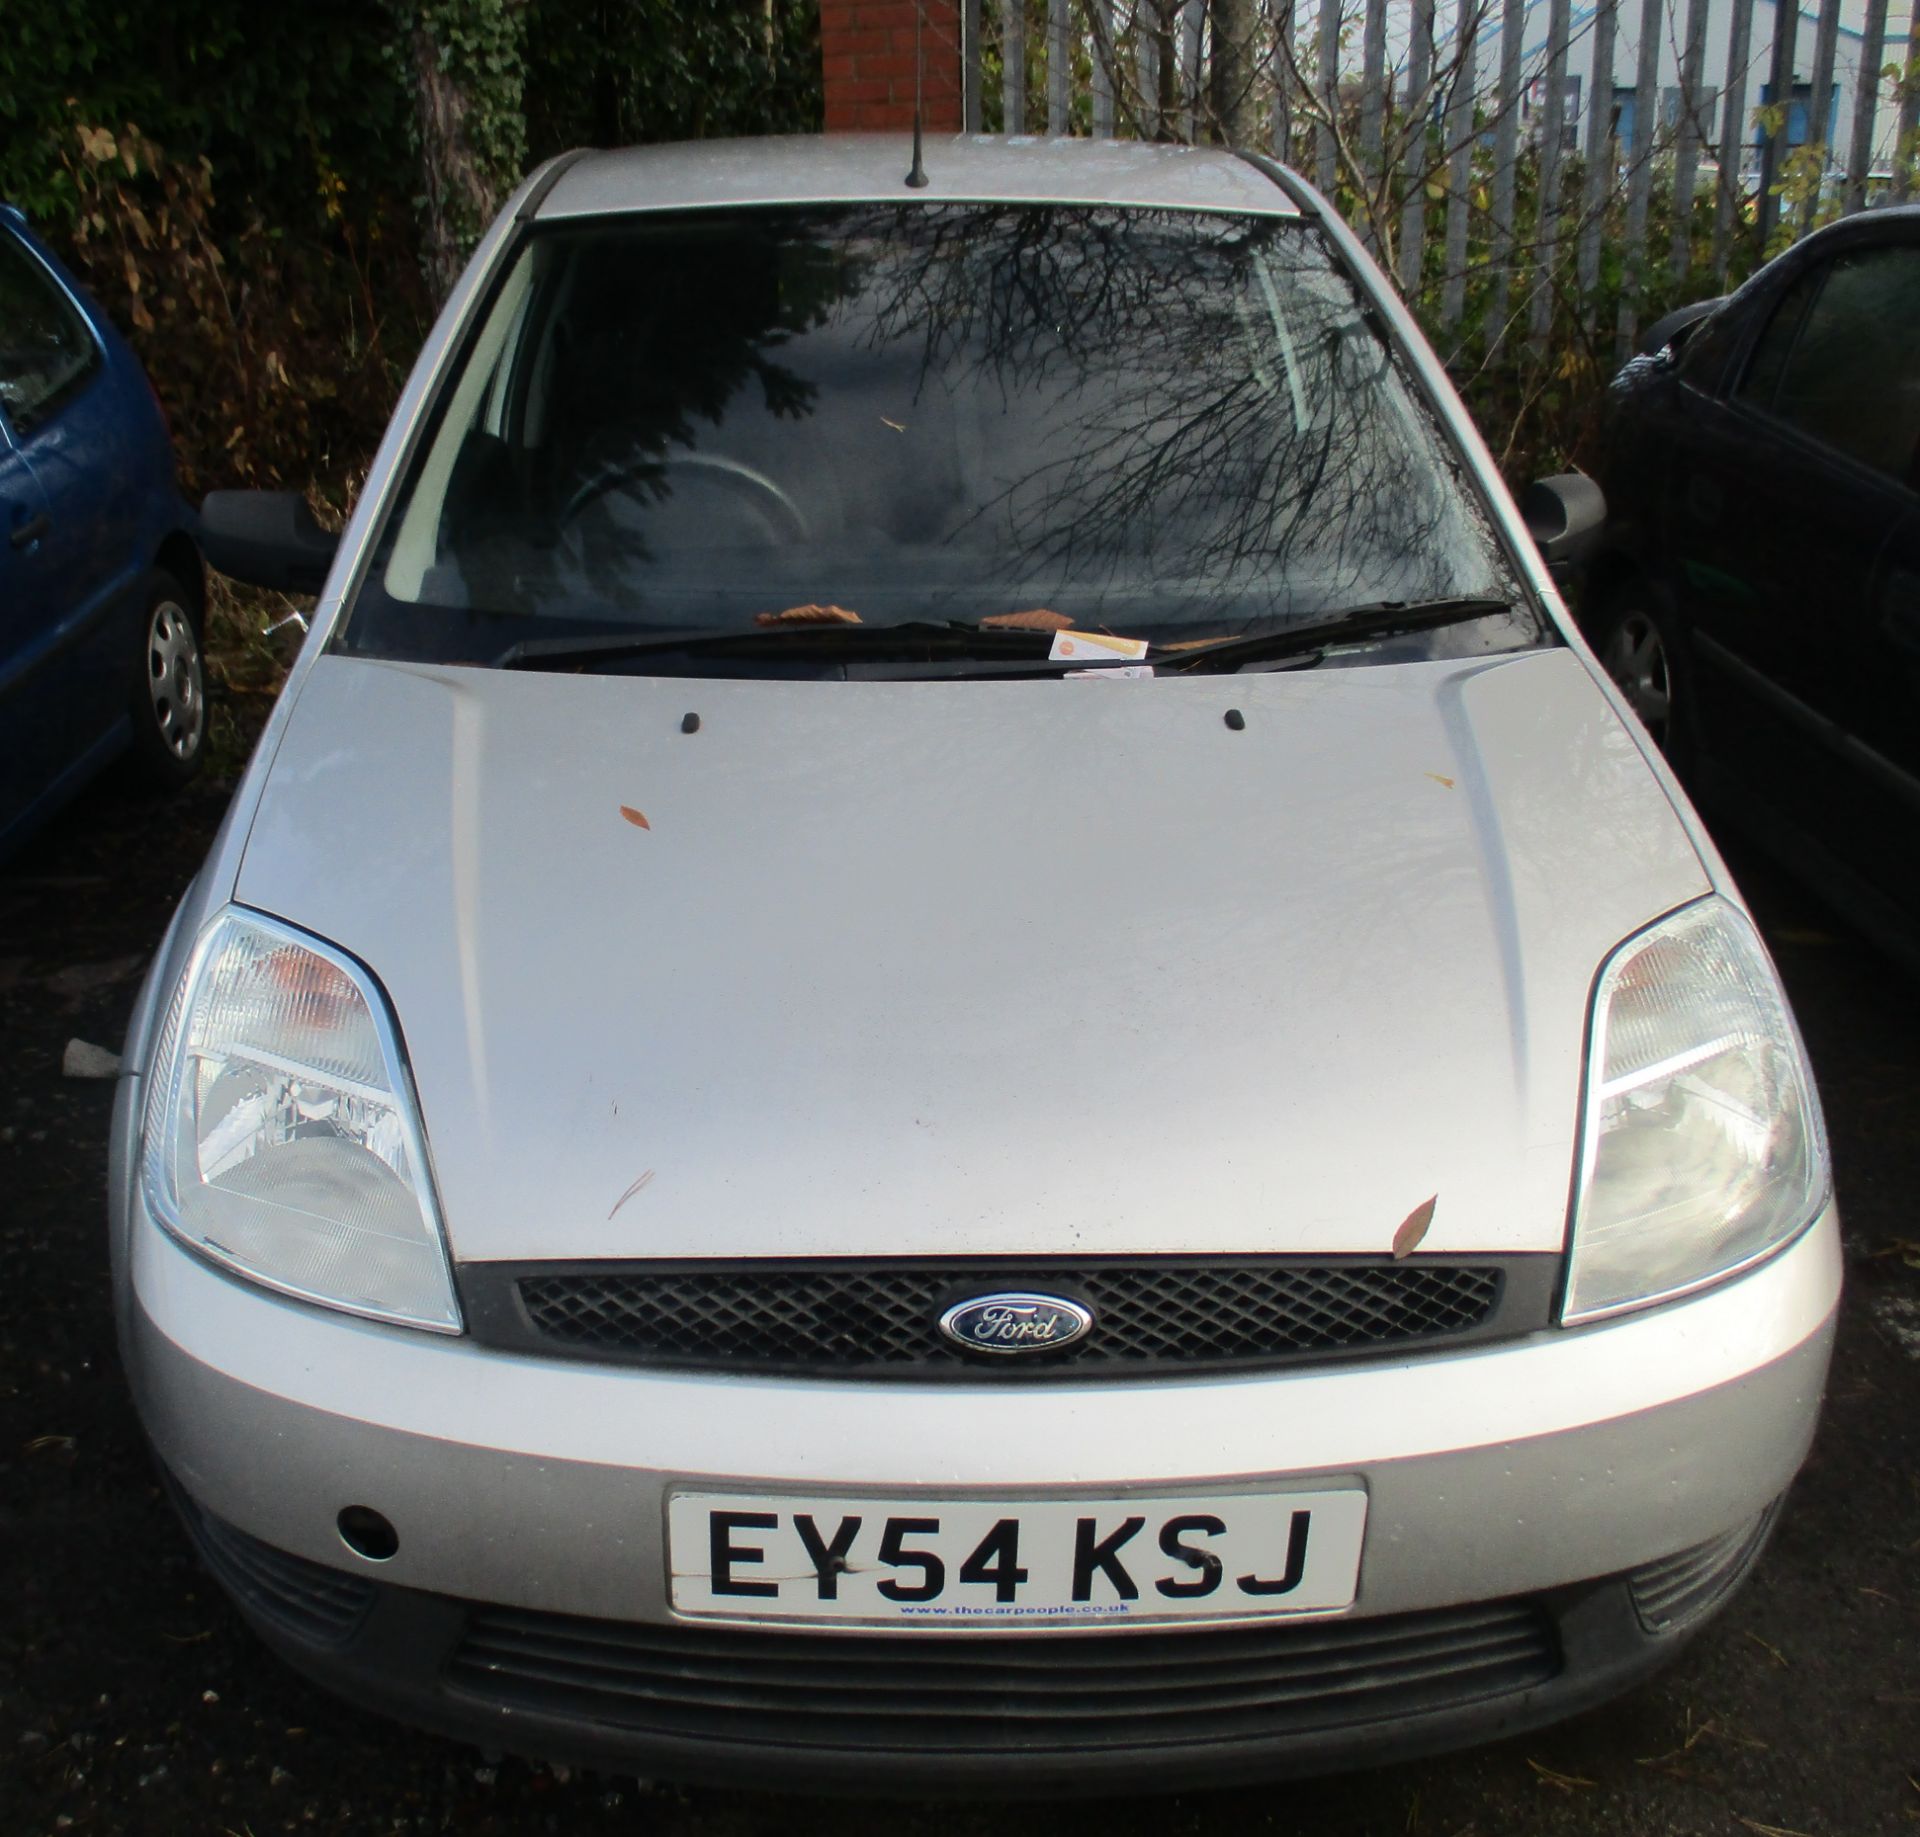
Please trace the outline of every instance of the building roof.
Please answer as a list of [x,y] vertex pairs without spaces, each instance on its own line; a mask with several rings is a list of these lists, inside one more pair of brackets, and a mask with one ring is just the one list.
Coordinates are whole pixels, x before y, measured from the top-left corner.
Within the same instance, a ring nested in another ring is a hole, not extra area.
[[694,142],[585,153],[568,167],[537,207],[542,221],[651,209],[683,209],[742,204],[794,204],[895,199],[906,201],[1019,201],[1109,204],[1292,216],[1299,214],[1285,192],[1257,168],[1226,150],[1117,141],[973,135],[929,137],[924,145],[925,189],[907,189],[912,137],[892,134],[846,134]]

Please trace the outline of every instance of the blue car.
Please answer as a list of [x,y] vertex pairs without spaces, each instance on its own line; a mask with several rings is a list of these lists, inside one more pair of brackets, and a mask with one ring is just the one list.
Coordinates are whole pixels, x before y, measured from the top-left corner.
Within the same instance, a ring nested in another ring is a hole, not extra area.
[[7,537],[0,549],[0,858],[8,854],[88,780],[121,756],[147,785],[168,788],[184,782],[198,767],[207,731],[202,653],[204,578],[191,512],[177,489],[168,430],[152,388],[127,344],[11,206],[0,206],[0,519]]

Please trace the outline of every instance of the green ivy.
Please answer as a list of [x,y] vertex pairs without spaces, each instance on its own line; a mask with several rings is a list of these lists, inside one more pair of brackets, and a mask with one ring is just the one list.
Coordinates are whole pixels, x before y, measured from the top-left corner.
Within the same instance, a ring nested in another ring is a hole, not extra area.
[[677,0],[528,0],[529,70],[524,106],[530,153],[536,159],[579,145],[608,146],[733,134],[770,134],[818,131],[823,114],[818,0],[709,0],[690,6]]
[[[386,0],[385,59],[393,87],[409,98],[409,143],[421,177],[413,189],[415,210],[421,226],[422,259],[433,293],[443,296],[461,264],[524,169],[526,157],[524,105],[526,18],[525,0]],[[421,97],[423,64],[441,79],[453,109],[439,153],[449,164],[443,176],[455,181],[430,198]]]
[[817,0],[390,0],[331,0],[324,6],[233,0],[175,0],[163,9],[120,0],[5,0],[0,60],[0,197],[21,205],[58,236],[79,201],[64,163],[75,120],[117,127],[132,121],[173,158],[211,160],[223,219],[236,230],[251,214],[288,233],[326,232],[344,220],[404,237],[405,203],[420,192],[411,46],[413,25],[424,22],[445,72],[464,91],[468,147],[497,196],[507,192],[530,163],[569,146],[819,129],[822,111]]
[[375,213],[375,195],[403,184],[408,159],[406,94],[395,86],[385,62],[386,26],[382,0],[336,0],[326,8],[258,5],[258,0],[178,0],[164,8],[134,6],[118,0],[5,0],[0,62],[0,192],[58,233],[77,207],[77,194],[63,162],[75,119],[117,126],[132,121],[177,158],[208,157],[222,173],[223,208],[234,221],[250,210],[293,229],[319,225],[338,212],[320,180],[324,171],[339,175],[354,206]]
[[[498,193],[514,184],[525,165],[524,95],[526,6],[521,0],[388,0],[389,30],[385,36],[386,58],[394,82],[403,92],[412,93],[416,34],[425,32],[437,67],[461,92],[467,108],[461,127],[471,152],[490,186]],[[418,145],[417,116],[411,138]]]

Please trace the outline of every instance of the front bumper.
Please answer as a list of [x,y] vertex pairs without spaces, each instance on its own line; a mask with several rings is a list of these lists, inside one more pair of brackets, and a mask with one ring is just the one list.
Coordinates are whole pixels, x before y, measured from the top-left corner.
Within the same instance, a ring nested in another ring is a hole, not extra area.
[[1606,1700],[1670,1659],[1744,1578],[1766,1541],[1775,1510],[1692,1551],[1631,1573],[1530,1598],[1402,1615],[1113,1637],[1100,1633],[970,1639],[805,1633],[635,1625],[510,1609],[384,1586],[273,1551],[207,1515],[175,1489],[200,1552],[266,1642],[307,1675],[359,1705],[483,1745],[558,1761],[693,1781],[887,1793],[957,1790],[980,1796],[1209,1784],[1380,1763],[1521,1732]]
[[[1501,1609],[1547,1614],[1558,1655],[1550,1675],[1505,1680],[1470,1701],[1207,1748],[1206,1777],[1320,1767],[1456,1743],[1554,1718],[1611,1694],[1664,1659],[1675,1640],[1642,1627],[1621,1577],[1757,1526],[1801,1465],[1817,1418],[1841,1276],[1836,1218],[1830,1210],[1796,1244],[1745,1276],[1682,1302],[1585,1328],[1427,1356],[1173,1382],[1015,1387],[721,1378],[507,1355],[283,1301],[215,1272],[141,1217],[120,1221],[123,1347],[139,1407],[162,1461],[200,1513],[279,1553],[375,1584],[373,1607],[352,1647],[312,1648],[255,1613],[268,1640],[318,1678],[414,1720],[513,1746],[686,1776],[738,1777],[724,1737],[612,1729],[600,1707],[482,1703],[445,1682],[471,1603],[554,1626],[589,1621],[682,1644],[696,1636],[667,1606],[664,1532],[668,1491],[688,1487],[780,1492],[1195,1493],[1358,1479],[1370,1498],[1358,1593],[1349,1613],[1318,1628],[1390,1628],[1395,1616]],[[921,1747],[784,1753],[746,1720],[739,1736],[775,1776],[915,1787],[979,1776],[980,1769]],[[1119,1755],[1040,1743],[987,1769],[1026,1789],[1117,1780],[1136,1754],[1160,1753],[1159,1780],[1177,1757],[1148,1741]],[[926,1644],[908,1636],[705,1628],[696,1637],[726,1651],[748,1638],[824,1653]],[[1152,1634],[1144,1629],[1027,1636],[1035,1650],[1072,1637],[1114,1647],[1168,1637],[1199,1653],[1213,1640],[1313,1633],[1301,1622]],[[348,1552],[335,1526],[345,1505],[374,1507],[398,1529],[398,1553],[376,1566]],[[939,1651],[995,1650],[1008,1640],[960,1629],[940,1637]]]

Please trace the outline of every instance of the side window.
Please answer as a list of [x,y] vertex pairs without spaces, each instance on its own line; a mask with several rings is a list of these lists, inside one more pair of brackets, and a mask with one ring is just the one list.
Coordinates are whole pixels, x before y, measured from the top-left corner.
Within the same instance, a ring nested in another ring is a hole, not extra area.
[[1677,363],[1677,373],[1688,384],[1704,392],[1713,393],[1724,378],[1731,353],[1743,334],[1749,319],[1744,313],[1731,313],[1723,306],[1690,331],[1681,347]]
[[88,326],[55,281],[23,245],[0,230],[0,401],[17,435],[24,440],[84,386],[100,365],[100,355]]
[[1807,313],[1807,309],[1825,279],[1826,269],[1819,266],[1800,277],[1783,297],[1761,335],[1736,393],[1757,408],[1772,411],[1779,383]]
[[1913,333],[1920,320],[1920,246],[1870,249],[1838,257],[1828,265],[1772,389],[1770,412],[1806,435],[1909,486],[1920,487],[1920,341]]

